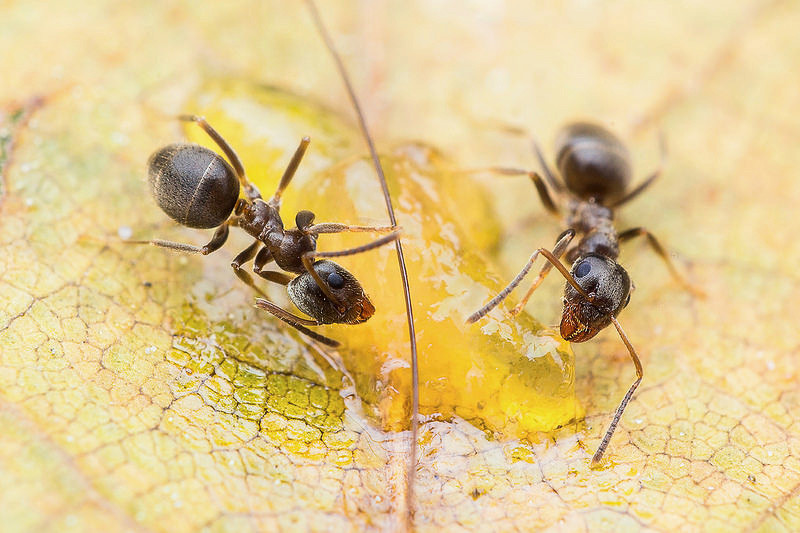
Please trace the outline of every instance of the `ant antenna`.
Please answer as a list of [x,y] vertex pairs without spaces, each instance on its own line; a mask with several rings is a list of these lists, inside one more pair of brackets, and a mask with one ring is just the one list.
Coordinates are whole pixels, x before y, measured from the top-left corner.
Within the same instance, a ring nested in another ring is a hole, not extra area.
[[[413,314],[409,284],[401,240],[399,238],[394,241],[403,285],[410,344],[412,379],[411,448],[407,476],[406,504],[407,510],[406,521],[407,529],[411,529],[411,523],[413,512],[413,492],[417,461],[416,451],[417,445],[419,405],[419,386],[418,361]],[[322,20],[313,0],[305,0],[315,25],[335,63],[346,89],[348,96],[357,116],[360,129],[368,146],[382,189],[390,221],[393,226],[397,226],[396,219],[384,172],[362,110],[346,69]]]

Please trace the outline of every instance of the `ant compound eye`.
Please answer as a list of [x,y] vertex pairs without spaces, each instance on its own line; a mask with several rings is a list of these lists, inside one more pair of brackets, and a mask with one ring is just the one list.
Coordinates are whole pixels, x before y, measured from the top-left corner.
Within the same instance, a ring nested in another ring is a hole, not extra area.
[[327,281],[330,287],[334,289],[339,289],[343,287],[345,282],[344,278],[339,273],[333,272],[328,276]]
[[579,266],[575,269],[574,276],[577,278],[581,278],[587,275],[591,270],[591,265],[589,261],[584,261],[578,265]]

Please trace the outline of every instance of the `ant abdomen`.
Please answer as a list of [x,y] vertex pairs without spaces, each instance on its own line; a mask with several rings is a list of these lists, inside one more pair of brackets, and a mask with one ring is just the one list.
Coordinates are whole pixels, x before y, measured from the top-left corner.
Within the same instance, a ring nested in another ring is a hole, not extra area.
[[375,308],[364,291],[357,279],[349,272],[335,262],[322,260],[312,264],[315,271],[327,285],[335,297],[342,303],[343,309],[339,308],[324,293],[314,280],[310,273],[306,272],[298,276],[289,282],[287,289],[290,298],[297,308],[313,318],[320,324],[331,324],[335,323],[354,324],[365,322],[374,314]]
[[631,177],[630,157],[627,149],[615,135],[600,125],[582,122],[566,125],[558,135],[556,143],[557,167],[568,189],[582,200],[594,199],[603,204],[612,204],[623,197]]
[[198,145],[181,143],[174,143],[161,148],[150,157],[148,164],[148,175],[151,191],[157,203],[166,214],[184,226],[201,229],[216,228],[225,222],[231,214],[239,197],[239,182],[233,169],[223,158],[213,151]]

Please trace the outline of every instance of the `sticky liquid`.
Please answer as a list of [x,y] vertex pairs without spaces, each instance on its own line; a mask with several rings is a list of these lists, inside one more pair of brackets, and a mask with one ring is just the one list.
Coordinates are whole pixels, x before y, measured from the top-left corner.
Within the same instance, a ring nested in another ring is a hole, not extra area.
[[[448,420],[457,415],[500,438],[528,438],[564,425],[584,414],[574,396],[574,357],[568,344],[525,312],[513,318],[505,314],[515,301],[510,299],[475,324],[465,324],[465,318],[499,292],[505,283],[480,252],[495,245],[500,233],[483,189],[432,147],[407,143],[381,152],[400,227],[411,286],[419,351],[420,411],[430,418]],[[302,136],[309,135],[313,141],[296,177],[284,195],[282,212],[286,226],[292,228],[295,213],[302,208],[314,211],[317,222],[383,225],[388,221],[378,180],[357,133],[347,122],[314,103],[275,90],[233,82],[208,83],[188,106],[186,111],[205,115],[242,157],[249,177],[268,199]],[[343,343],[338,352],[365,405],[384,429],[401,430],[408,427],[411,389],[410,354],[402,287],[394,247],[390,245],[368,252],[336,260],[360,280],[378,311],[367,323],[353,326],[336,325],[315,329]],[[320,235],[318,249],[332,251],[370,242],[377,234]],[[267,289],[278,305],[300,314],[286,299],[284,288],[272,284]],[[211,146],[196,127],[186,129],[192,140]]]

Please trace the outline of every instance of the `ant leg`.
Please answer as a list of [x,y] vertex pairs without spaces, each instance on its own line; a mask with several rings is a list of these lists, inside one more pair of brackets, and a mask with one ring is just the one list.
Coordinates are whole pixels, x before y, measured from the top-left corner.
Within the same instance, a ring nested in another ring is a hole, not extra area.
[[556,178],[554,173],[550,168],[545,159],[537,141],[534,139],[532,142],[533,148],[537,158],[548,181],[556,192],[563,192],[565,188],[563,184]]
[[628,351],[636,369],[637,378],[629,388],[618,407],[610,424],[599,446],[592,459],[592,466],[596,465],[600,462],[612,436],[626,407],[643,378],[643,369],[639,357],[624,331],[616,318],[612,316],[611,319]]
[[256,241],[235,257],[231,264],[237,276],[241,280],[252,288],[263,297],[267,296],[261,289],[256,286],[252,277],[249,273],[242,269],[241,266],[255,257],[254,272],[264,279],[285,286],[295,277],[280,272],[264,271],[261,269],[273,259],[267,247],[263,247],[256,255],[256,251],[261,244],[259,241]]
[[[520,272],[501,292],[485,305],[467,318],[466,323],[473,323],[484,316],[506,298],[526,276],[539,254],[543,255],[570,281],[578,290],[583,295],[588,299],[585,292],[580,287],[561,263],[551,252],[543,248],[538,248],[531,256],[527,263]],[[575,234],[574,230],[569,229],[564,232],[556,245],[556,250],[565,239],[571,240]]]
[[201,247],[182,243],[157,239],[149,240],[132,240],[122,241],[128,244],[151,244],[149,245],[190,253],[195,253],[203,255],[207,255],[219,249],[227,240],[229,233],[229,226],[230,222],[226,222],[217,229],[209,242],[205,245]]
[[280,272],[270,271],[265,271],[263,270],[265,266],[274,260],[274,259],[268,248],[266,246],[261,248],[261,249],[255,257],[253,269],[254,273],[269,281],[286,286],[294,277]]
[[281,272],[273,271],[267,271],[263,270],[266,265],[274,260],[272,255],[267,247],[263,247],[256,256],[253,269],[254,273],[267,280],[284,286],[288,285],[295,277]]
[[322,223],[309,226],[303,229],[305,232],[313,235],[348,232],[365,232],[388,233],[399,229],[395,226],[388,225],[384,226],[369,226],[349,225],[341,223]]
[[294,277],[281,272],[273,271],[263,271],[258,274],[263,278],[274,283],[286,286],[294,279]]
[[242,269],[242,265],[248,262],[256,256],[256,252],[261,245],[261,241],[254,241],[253,243],[235,257],[231,263],[231,266],[239,279],[252,288],[260,295],[265,297],[266,295],[260,288],[256,286],[252,277],[249,273]]
[[[491,120],[489,126],[513,135],[529,139],[546,179],[552,188],[557,192],[561,193],[565,191],[566,187],[556,176],[547,163],[543,155],[538,143],[531,133],[525,129],[519,126],[501,121],[497,121]],[[521,173],[528,173],[523,171]]]
[[698,297],[705,298],[705,292],[701,289],[691,284],[675,267],[672,261],[667,253],[655,236],[643,227],[637,227],[625,231],[619,234],[618,237],[620,243],[638,236],[645,236],[650,246],[661,258],[665,263],[672,277],[686,290]]
[[306,136],[301,141],[292,158],[287,166],[276,190],[269,202],[272,205],[276,207],[280,205],[282,193],[292,180],[310,142],[310,138]]
[[254,262],[253,271],[258,275],[263,277],[263,268],[268,264],[274,260],[274,258],[268,248],[264,245],[259,251],[255,258]]
[[241,185],[245,190],[246,195],[251,201],[262,197],[256,187],[250,183],[246,177],[243,165],[238,155],[226,140],[208,123],[204,117],[193,115],[179,115],[179,120],[197,123],[211,138],[227,156],[236,173]]
[[257,298],[255,302],[255,307],[265,310],[269,312],[284,322],[293,327],[302,333],[322,343],[332,347],[337,347],[341,344],[339,342],[319,334],[304,327],[320,325],[314,321],[297,316],[281,308],[268,300],[261,298]]
[[353,255],[371,250],[395,241],[399,238],[401,232],[397,230],[372,242],[361,246],[349,249],[331,252],[319,252],[315,251],[305,252],[302,257],[302,260],[307,272],[310,274],[327,298],[331,300],[337,307],[342,308],[341,302],[329,289],[326,282],[322,279],[313,267],[313,258],[329,258]]
[[268,248],[265,246],[260,250],[256,256],[254,263],[253,271],[258,275],[264,279],[271,282],[286,286],[294,277],[281,272],[273,271],[267,271],[263,270],[266,265],[274,260],[274,259]]
[[[252,277],[240,267],[255,256],[254,271],[266,280],[285,285],[293,278],[282,273],[276,272],[262,272],[261,268],[273,259],[266,246],[256,254],[260,242],[256,241],[235,257],[232,263],[234,270],[239,278],[263,297],[267,297],[265,293],[255,285]],[[310,330],[304,326],[313,326],[320,325],[315,321],[303,318],[286,311],[264,298],[257,298],[255,303],[256,307],[266,310],[283,321],[309,337],[329,346],[338,347],[340,343]]]
[[366,252],[397,240],[401,234],[401,230],[395,230],[390,234],[363,245],[349,249],[327,252],[310,251],[303,254],[304,261],[317,257],[326,258],[340,257],[359,254],[360,253]]
[[622,198],[608,207],[618,207],[630,201],[639,195],[653,183],[660,175],[666,160],[667,154],[666,141],[663,132],[659,132],[660,161],[659,165],[653,173],[649,176],[639,185]]
[[557,216],[561,215],[560,214],[556,205],[551,196],[544,182],[539,174],[533,171],[528,171],[520,169],[507,167],[491,167],[483,169],[473,169],[465,171],[471,173],[483,171],[490,172],[498,175],[513,176],[525,175],[529,177],[536,188],[541,201],[547,211]]
[[[552,268],[553,264],[547,261],[544,265],[529,290],[519,303],[511,310],[510,314],[514,316],[520,313],[523,309],[532,295]],[[553,256],[560,259],[574,237],[575,233],[571,230],[565,230],[559,237],[552,251]]]

